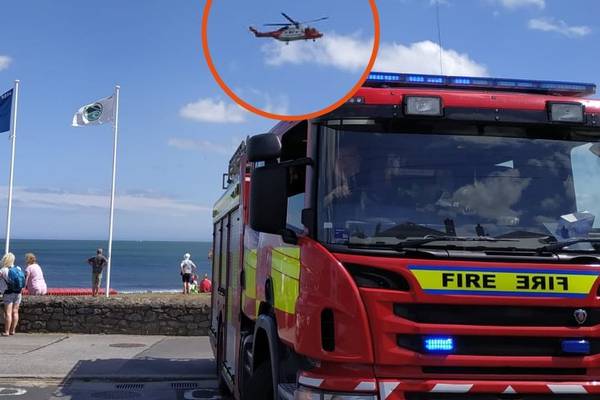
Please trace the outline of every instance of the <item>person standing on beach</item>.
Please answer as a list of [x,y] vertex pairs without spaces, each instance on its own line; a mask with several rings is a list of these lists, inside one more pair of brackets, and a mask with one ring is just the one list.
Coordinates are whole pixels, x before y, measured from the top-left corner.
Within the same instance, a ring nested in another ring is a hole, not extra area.
[[190,294],[190,285],[192,274],[197,269],[196,265],[192,262],[190,253],[186,253],[180,265],[180,273],[182,278],[183,286],[183,294]]
[[9,252],[3,256],[0,262],[2,266],[0,269],[0,278],[3,282],[2,288],[5,288],[3,293],[4,313],[4,332],[1,333],[1,336],[7,336],[15,334],[19,319],[19,307],[22,296],[21,292],[25,284],[25,275],[19,266],[14,266],[15,258],[14,254]]
[[25,254],[26,270],[26,275],[25,284],[29,294],[32,295],[43,295],[47,294],[47,286],[43,274],[42,270],[40,266],[37,262],[36,256],[32,253]]
[[104,267],[108,264],[108,260],[103,254],[103,249],[99,248],[98,247],[96,256],[92,257],[87,260],[88,264],[92,267],[92,295],[97,297],[102,278],[102,274]]

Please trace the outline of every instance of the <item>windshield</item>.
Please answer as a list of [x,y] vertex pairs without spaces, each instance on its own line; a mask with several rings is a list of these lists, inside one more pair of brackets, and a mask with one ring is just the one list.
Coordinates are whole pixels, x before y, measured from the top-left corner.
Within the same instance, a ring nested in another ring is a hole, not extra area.
[[581,141],[475,135],[355,131],[328,128],[321,128],[318,216],[320,241],[331,244],[394,244],[409,238],[440,237],[538,238],[548,237],[566,239],[579,229],[578,236],[585,236],[600,225],[600,189],[598,178],[600,174],[600,153],[592,135]]

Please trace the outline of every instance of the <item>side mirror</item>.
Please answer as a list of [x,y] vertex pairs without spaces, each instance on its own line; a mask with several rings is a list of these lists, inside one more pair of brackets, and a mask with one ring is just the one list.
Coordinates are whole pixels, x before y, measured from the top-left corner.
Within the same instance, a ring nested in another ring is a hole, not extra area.
[[248,139],[247,146],[247,151],[248,161],[252,162],[263,161],[270,161],[275,160],[280,157],[282,146],[281,142],[278,136],[272,133],[266,133],[253,136]]
[[288,175],[287,168],[279,165],[269,165],[257,168],[252,173],[251,182],[249,212],[249,220],[250,226],[253,230],[273,234],[281,234],[286,227],[287,209],[287,179]]

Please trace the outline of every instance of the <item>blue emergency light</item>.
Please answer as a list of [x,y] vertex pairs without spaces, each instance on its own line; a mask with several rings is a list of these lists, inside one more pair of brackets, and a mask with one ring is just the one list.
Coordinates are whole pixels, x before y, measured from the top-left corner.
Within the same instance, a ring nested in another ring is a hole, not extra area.
[[575,96],[584,96],[591,95],[596,93],[596,84],[587,83],[512,79],[477,77],[449,76],[437,75],[371,72],[365,82],[365,86],[409,86],[489,90],[526,92],[533,93],[555,94]]
[[563,340],[561,343],[561,348],[564,353],[577,354],[590,354],[590,344],[588,340]]
[[448,353],[454,351],[454,340],[452,337],[432,336],[422,338],[425,350],[432,352],[436,352],[440,353],[441,352]]

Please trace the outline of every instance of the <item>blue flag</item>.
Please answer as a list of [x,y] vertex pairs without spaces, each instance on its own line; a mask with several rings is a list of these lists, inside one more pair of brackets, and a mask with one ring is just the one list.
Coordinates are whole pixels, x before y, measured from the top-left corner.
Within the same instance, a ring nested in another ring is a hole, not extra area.
[[13,89],[11,89],[0,96],[0,133],[5,132],[10,130],[11,118],[11,113],[13,93]]

